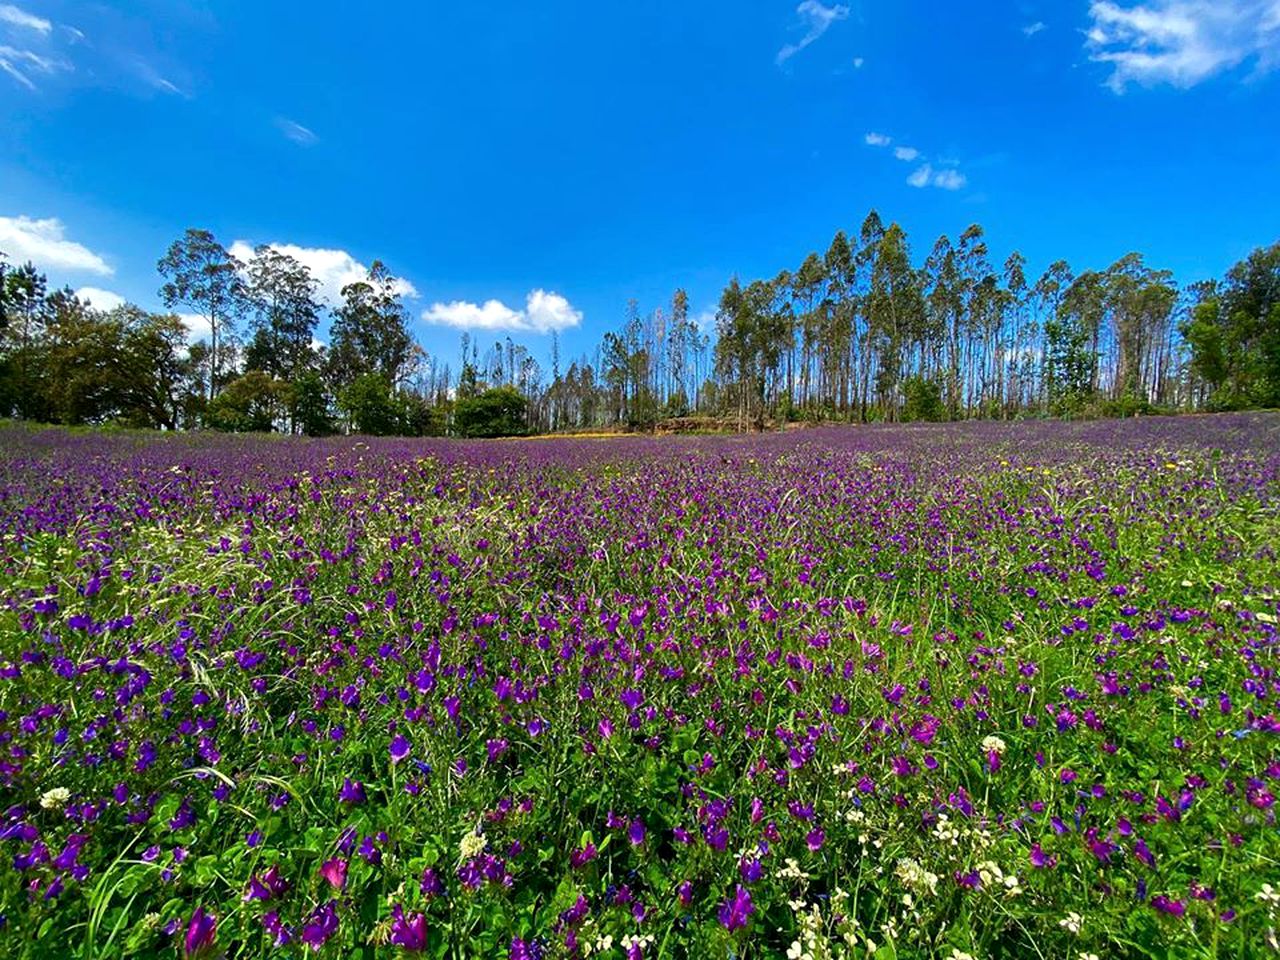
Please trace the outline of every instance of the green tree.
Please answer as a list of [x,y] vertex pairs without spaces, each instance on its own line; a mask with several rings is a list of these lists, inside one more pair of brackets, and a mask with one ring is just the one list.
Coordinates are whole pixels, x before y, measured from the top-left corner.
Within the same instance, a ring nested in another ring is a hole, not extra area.
[[407,313],[399,293],[399,283],[379,260],[370,267],[366,280],[346,285],[341,292],[344,301],[335,311],[330,333],[329,363],[332,378],[340,390],[352,384],[361,376],[375,374],[382,377],[390,389],[400,386],[409,376],[419,353],[408,327]]
[[271,432],[284,414],[286,385],[260,370],[251,370],[228,384],[209,404],[205,412],[205,424],[213,429],[231,432]]
[[183,237],[173,243],[157,265],[158,272],[167,280],[159,290],[166,307],[185,306],[202,316],[210,328],[208,399],[212,400],[220,385],[226,342],[234,337],[238,320],[244,313],[248,303],[246,288],[241,273],[242,266],[207,230],[187,229]]
[[0,331],[0,356],[3,360],[6,387],[3,393],[4,409],[25,419],[44,419],[48,417],[44,385],[45,369],[43,339],[50,316],[46,278],[29,262],[24,265],[6,270],[4,276],[5,326]]
[[946,406],[942,397],[942,386],[937,380],[917,374],[906,377],[903,383],[904,402],[902,412],[902,420],[908,422],[924,421],[929,422],[939,422],[946,419]]
[[1280,407],[1280,246],[1279,242],[1267,248],[1259,248],[1229,270],[1223,282],[1205,294],[1181,330],[1191,349],[1193,368],[1215,388],[1212,401],[1216,407],[1261,406]]
[[379,373],[370,372],[361,374],[338,394],[338,406],[345,413],[354,432],[367,435],[378,436],[394,435],[401,432],[400,409],[387,378]]
[[513,387],[502,386],[490,389],[475,397],[458,400],[454,413],[454,429],[458,436],[468,438],[488,438],[524,435],[527,431],[526,422],[527,400]]
[[320,308],[315,298],[318,285],[307,266],[290,256],[268,245],[261,245],[255,249],[253,258],[246,266],[247,283],[246,292],[251,311],[251,324],[255,335],[247,348],[246,363],[250,369],[259,369],[287,380],[295,380],[312,366],[314,359],[313,340]]
[[296,430],[309,437],[326,436],[334,432],[333,420],[330,413],[331,401],[326,385],[318,372],[307,370],[289,384],[288,403],[289,417]]

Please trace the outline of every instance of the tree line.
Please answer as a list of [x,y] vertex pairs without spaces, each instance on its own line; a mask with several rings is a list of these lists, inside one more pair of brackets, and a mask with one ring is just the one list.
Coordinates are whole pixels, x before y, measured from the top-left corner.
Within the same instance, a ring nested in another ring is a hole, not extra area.
[[[669,305],[644,313],[633,300],[618,327],[564,368],[554,333],[547,372],[526,347],[503,337],[481,352],[479,339],[464,333],[456,360],[430,356],[414,338],[398,280],[377,260],[362,279],[342,288],[338,304],[324,304],[308,266],[266,244],[241,263],[206,230],[189,229],[157,263],[162,303],[199,317],[209,336],[194,343],[178,313],[151,313],[132,304],[101,311],[66,289],[52,291],[34,264],[10,265],[0,253],[0,415],[62,424],[119,424],[160,429],[482,436],[588,428],[649,428],[666,419],[698,417],[748,430],[794,421],[886,421],[1105,415],[1280,406],[1280,243],[1256,250],[1219,280],[1183,286],[1133,252],[1104,270],[1077,272],[1060,260],[1033,280],[1020,253],[993,264],[981,226],[938,239],[918,266],[905,231],[872,211],[856,233],[837,232],[826,251],[770,278],[727,283],[711,324],[691,317],[687,293],[677,289]],[[325,312],[329,315],[327,344],[315,336]]]

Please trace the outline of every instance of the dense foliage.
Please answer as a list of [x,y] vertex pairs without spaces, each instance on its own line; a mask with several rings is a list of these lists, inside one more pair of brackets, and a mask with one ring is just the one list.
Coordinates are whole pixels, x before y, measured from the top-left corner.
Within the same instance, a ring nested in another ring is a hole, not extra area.
[[1280,570],[1280,417],[1238,414],[1104,423],[837,428],[744,438],[487,443],[5,431],[0,436],[0,848],[0,953],[8,957],[271,956],[598,957],[1255,957],[1280,950],[1277,823]]
[[[1033,283],[1018,252],[995,269],[981,227],[972,225],[954,242],[941,236],[922,265],[915,266],[906,232],[871,212],[854,238],[838,232],[827,251],[767,280],[728,283],[713,317],[692,317],[686,292],[676,291],[669,308],[643,314],[633,301],[620,328],[605,333],[594,353],[572,360],[564,371],[554,333],[547,372],[527,348],[506,337],[481,354],[479,342],[464,334],[456,367],[416,344],[401,282],[377,261],[363,280],[345,286],[337,304],[322,304],[309,269],[280,248],[260,245],[246,263],[236,259],[206,230],[188,230],[159,261],[161,300],[186,315],[152,315],[131,306],[103,313],[66,291],[48,293],[44,277],[30,264],[10,269],[0,254],[0,415],[64,423],[326,434],[497,436],[577,428],[643,428],[692,414],[723,418],[741,430],[789,420],[898,421],[1059,416],[1120,416],[1158,411],[1219,410],[1280,406],[1280,243],[1253,253],[1222,280],[1178,288],[1170,272],[1149,268],[1139,254],[1127,255],[1105,270],[1076,273],[1059,260]],[[184,322],[208,331],[187,350]],[[327,344],[315,338],[328,311]]]

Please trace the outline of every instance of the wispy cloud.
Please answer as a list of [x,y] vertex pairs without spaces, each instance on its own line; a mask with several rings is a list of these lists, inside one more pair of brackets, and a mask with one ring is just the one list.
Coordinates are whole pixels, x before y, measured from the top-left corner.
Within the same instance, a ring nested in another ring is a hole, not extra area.
[[276,125],[282,134],[288,139],[302,146],[311,146],[317,143],[319,138],[312,130],[295,121],[282,117],[276,119]]
[[920,157],[920,151],[914,147],[906,146],[900,146],[894,149],[894,154],[897,159],[906,162],[914,161]]
[[1047,29],[1047,25],[1042,21],[1038,21],[1022,27],[1022,33],[1028,38],[1033,37]]
[[806,30],[803,36],[797,43],[784,45],[776,55],[776,64],[781,65],[822,37],[834,23],[847,19],[850,14],[850,7],[838,4],[827,6],[817,0],[803,0],[796,9],[799,21],[798,26]]
[[16,6],[8,4],[0,4],[0,22],[16,27],[31,30],[46,35],[52,30],[52,22],[37,16]]
[[861,57],[856,57],[852,62],[855,69],[861,69],[865,63],[865,59]]
[[892,142],[892,137],[875,132],[869,132],[864,136],[864,141],[868,146],[877,147],[888,147]]
[[20,49],[5,45],[0,45],[0,71],[6,73],[22,86],[30,90],[36,90],[37,86],[30,76],[34,73],[49,75],[64,70],[70,70],[70,65],[64,61],[53,59],[26,49]]
[[466,301],[433,304],[423,312],[422,319],[428,323],[469,330],[502,331],[543,334],[579,326],[584,316],[564,296],[537,288],[528,294],[524,310],[516,310],[495,299],[479,304]]
[[917,169],[908,177],[907,182],[910,186],[917,188],[933,187],[949,191],[955,191],[961,189],[967,185],[967,178],[961,173],[953,168],[935,169],[931,164],[925,163]]
[[1092,61],[1111,65],[1112,71],[1106,85],[1120,94],[1132,83],[1150,87],[1165,84],[1185,89],[1251,61],[1259,74],[1280,66],[1280,0],[1154,0],[1141,4],[1095,0],[1089,8],[1091,26],[1086,35],[1086,48]]
[[[342,302],[341,291],[344,286],[367,279],[369,268],[346,251],[339,249],[311,248],[285,243],[269,243],[272,249],[293,258],[307,267],[318,284],[318,293],[329,304],[336,305]],[[228,251],[240,261],[247,262],[254,258],[254,245],[242,239],[231,244]],[[408,280],[398,279],[394,288],[396,293],[403,297],[415,298],[419,296],[417,289]]]
[[173,62],[154,46],[135,47],[127,38],[140,41],[144,36],[135,17],[105,5],[92,5],[78,14],[92,21],[93,41],[79,27],[47,19],[15,5],[0,3],[0,72],[31,92],[51,85],[55,76],[64,85],[91,86],[112,90],[143,91],[190,98],[185,64]]
[[151,88],[166,94],[184,97],[189,96],[186,92],[169,79],[161,74],[152,64],[140,58],[135,58],[133,62],[133,70],[140,79]]
[[0,252],[4,252],[12,262],[30,261],[42,269],[110,276],[114,274],[114,270],[103,257],[79,243],[67,239],[64,225],[56,218],[34,219],[22,215],[15,217],[0,216]]

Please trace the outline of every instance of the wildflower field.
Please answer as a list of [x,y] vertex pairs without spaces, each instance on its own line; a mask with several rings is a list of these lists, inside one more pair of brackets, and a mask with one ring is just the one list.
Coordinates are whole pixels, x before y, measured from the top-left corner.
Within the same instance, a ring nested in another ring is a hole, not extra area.
[[1255,957],[1275,955],[1280,926],[1279,717],[1280,416],[1261,414],[1134,421],[824,429],[765,436],[484,443],[0,430],[0,956],[18,958],[259,957],[965,958]]

